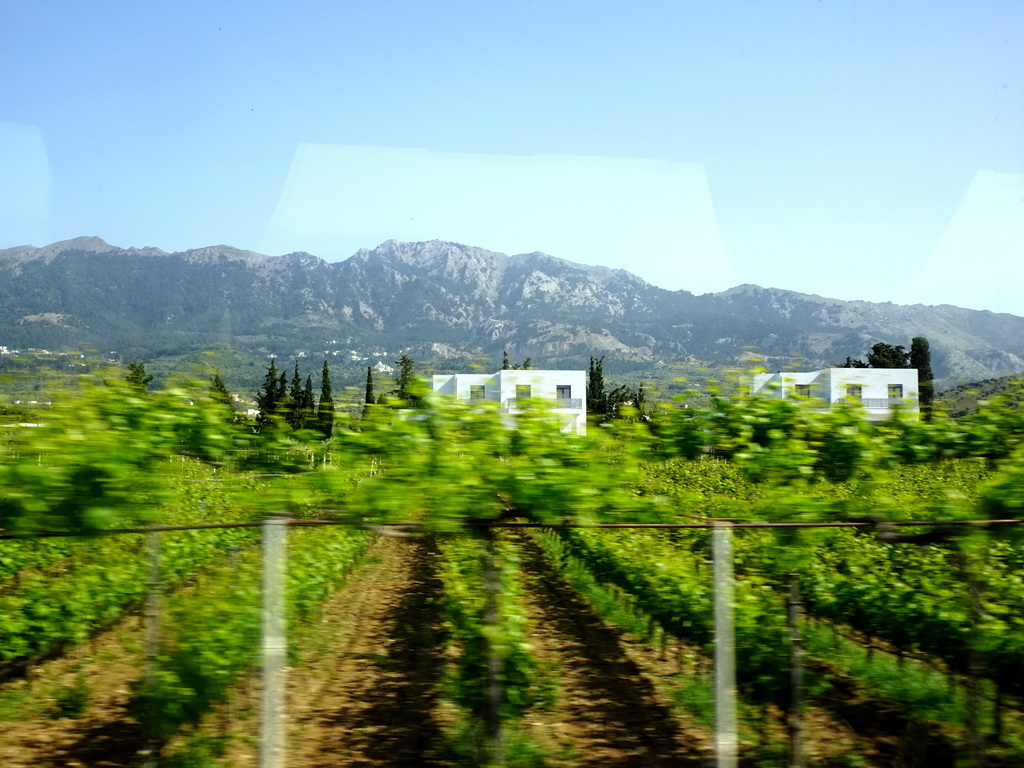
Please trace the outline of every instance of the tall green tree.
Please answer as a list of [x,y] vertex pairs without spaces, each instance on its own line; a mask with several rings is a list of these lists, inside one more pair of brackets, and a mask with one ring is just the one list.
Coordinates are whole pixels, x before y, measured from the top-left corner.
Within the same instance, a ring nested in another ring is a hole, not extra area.
[[924,337],[916,337],[912,338],[909,363],[911,368],[917,369],[919,382],[919,402],[922,415],[925,420],[930,420],[932,416],[934,397],[934,376],[931,363],[930,346],[928,340]]
[[275,358],[271,358],[271,362],[267,369],[263,384],[256,395],[257,406],[260,412],[257,423],[261,425],[271,422],[272,418],[278,411],[278,405],[282,394],[280,390],[280,380]]
[[406,405],[415,407],[419,405],[420,400],[415,390],[415,374],[414,369],[415,361],[404,352],[396,363],[398,367],[398,376],[393,394]]
[[128,382],[142,391],[147,391],[149,384],[153,381],[154,376],[147,373],[146,368],[144,363],[139,361],[129,363],[125,378]]
[[503,349],[503,357],[501,369],[504,370],[508,370],[512,368],[509,358],[508,354],[507,349]]
[[367,370],[365,386],[363,416],[365,417],[368,413],[369,406],[376,404],[377,400],[374,391],[374,383],[372,367],[368,366]]
[[328,362],[326,356],[323,361],[322,372],[321,391],[317,411],[317,427],[325,439],[329,439],[333,434],[334,411],[333,393]]
[[608,414],[608,403],[603,374],[603,362],[604,356],[597,358],[591,356],[588,372],[587,395],[587,412],[600,419]]
[[303,388],[299,364],[296,360],[287,395],[280,407],[289,425],[294,429],[301,429],[303,416]]

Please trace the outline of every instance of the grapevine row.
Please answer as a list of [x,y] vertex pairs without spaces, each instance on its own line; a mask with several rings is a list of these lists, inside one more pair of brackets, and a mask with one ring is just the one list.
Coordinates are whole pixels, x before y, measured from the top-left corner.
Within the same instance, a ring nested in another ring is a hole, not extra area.
[[[547,535],[547,551],[556,553],[560,550],[583,561],[598,580],[616,585],[636,599],[640,608],[671,634],[705,648],[709,656],[714,643],[713,592],[710,563],[680,556],[678,550],[656,535],[575,529]],[[745,695],[758,700],[783,704],[787,699],[788,685],[785,671],[788,667],[787,629],[779,604],[765,582],[754,579],[736,581],[735,642],[737,649],[737,682]]]
[[[156,673],[151,682],[141,681],[132,705],[150,734],[164,741],[184,726],[193,726],[217,703],[225,699],[232,685],[244,674],[254,670],[259,662],[261,616],[260,572],[261,564],[258,552],[251,548],[230,561],[221,562],[198,581],[194,589],[178,592],[166,601]],[[290,530],[286,596],[290,658],[297,662],[301,659],[301,645],[296,641],[298,629],[314,620],[323,601],[337,590],[367,547],[371,534],[344,525]]]
[[[64,570],[52,573],[32,572],[22,575],[16,588],[0,595],[0,662],[7,662],[83,641],[143,601],[149,588],[147,553],[142,535],[97,538],[78,545]],[[218,529],[206,531],[189,531],[165,538],[160,556],[162,589],[174,589],[213,560],[224,557],[230,547],[249,547],[259,539],[255,529]]]
[[544,686],[531,647],[521,604],[522,588],[516,555],[507,543],[496,538],[447,537],[441,544],[441,579],[444,586],[443,616],[449,628],[449,638],[458,652],[446,686],[467,719],[463,727],[469,733],[474,755],[463,755],[479,764],[501,763],[501,744],[507,740],[510,732],[521,735],[526,712],[540,701],[544,694]]

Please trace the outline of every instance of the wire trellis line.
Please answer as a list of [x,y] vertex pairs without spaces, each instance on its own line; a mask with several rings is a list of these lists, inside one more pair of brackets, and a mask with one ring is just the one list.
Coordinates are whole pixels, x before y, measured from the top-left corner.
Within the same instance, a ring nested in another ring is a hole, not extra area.
[[[453,518],[443,522],[459,522],[465,528],[530,528],[655,529],[699,529],[712,530],[723,523],[729,523],[734,530],[751,529],[876,528],[883,526],[900,527],[957,527],[962,526],[991,527],[1023,524],[1023,519],[1001,519],[922,521],[886,521],[756,522],[734,522],[728,519],[711,519],[706,523],[614,523],[528,522],[466,520],[460,521]],[[245,522],[217,523],[190,525],[162,525],[132,528],[119,528],[63,531],[0,532],[0,540],[73,537],[85,538],[110,535],[140,534],[196,530],[238,528],[260,528],[263,524],[262,520]],[[291,526],[330,526],[345,525],[368,528],[434,529],[435,524],[416,521],[402,521],[396,522],[311,519],[288,519],[285,524]]]

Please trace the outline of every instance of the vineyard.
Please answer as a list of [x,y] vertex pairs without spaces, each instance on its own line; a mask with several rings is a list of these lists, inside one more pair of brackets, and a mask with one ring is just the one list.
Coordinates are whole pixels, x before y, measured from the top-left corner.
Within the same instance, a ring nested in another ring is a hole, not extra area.
[[713,398],[707,407],[674,403],[648,419],[634,415],[591,428],[587,437],[561,435],[540,404],[507,429],[493,410],[428,400],[415,409],[371,405],[360,421],[327,439],[272,423],[244,426],[196,382],[150,394],[118,381],[100,381],[58,394],[36,424],[0,428],[0,764],[7,766],[672,766],[1021,766],[1024,760],[1024,415],[1016,401],[992,401],[968,419],[917,421],[900,414],[884,425],[870,425],[854,407],[818,412],[797,401]]

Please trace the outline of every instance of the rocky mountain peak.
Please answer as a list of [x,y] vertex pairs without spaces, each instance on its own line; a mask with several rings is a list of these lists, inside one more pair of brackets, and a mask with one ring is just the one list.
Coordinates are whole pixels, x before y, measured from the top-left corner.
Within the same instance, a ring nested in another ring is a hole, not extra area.
[[76,251],[98,253],[117,249],[98,236],[82,236],[58,242],[39,249],[39,255],[44,258],[70,251]]
[[389,239],[371,251],[363,250],[359,252],[367,258],[376,258],[391,262],[397,262],[427,269],[457,269],[467,264],[491,267],[504,268],[508,260],[506,255],[484,249],[447,241],[435,240],[419,242],[405,242]]
[[225,245],[214,245],[191,249],[181,252],[181,257],[187,261],[197,263],[211,263],[224,260],[229,261],[241,261],[250,264],[259,264],[267,262],[272,257],[252,251],[240,249]]
[[57,242],[40,248],[29,245],[0,250],[0,259],[16,266],[22,264],[33,261],[41,261],[48,264],[55,258],[63,253],[74,252],[101,253],[113,251],[118,249],[96,236],[82,236]]

